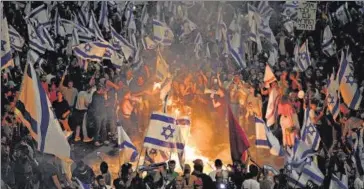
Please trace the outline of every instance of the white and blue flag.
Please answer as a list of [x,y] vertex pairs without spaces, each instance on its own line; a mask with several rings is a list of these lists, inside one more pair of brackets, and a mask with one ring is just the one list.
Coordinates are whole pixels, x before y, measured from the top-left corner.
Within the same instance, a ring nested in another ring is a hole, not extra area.
[[155,19],[153,19],[153,40],[158,43],[163,45],[164,46],[169,46],[172,44],[174,37],[173,31],[168,27],[165,23]]
[[34,67],[35,64],[38,64],[40,68],[40,66],[44,63],[45,63],[45,60],[43,58],[42,59],[38,53],[31,49],[29,51],[28,49],[27,56],[27,62],[31,63]]
[[234,32],[234,34],[230,35],[227,37],[227,41],[228,47],[232,56],[239,66],[241,68],[245,68],[246,66],[245,58],[244,45],[241,37],[240,30],[238,32]]
[[296,65],[298,69],[298,71],[302,72],[306,70],[311,64],[311,60],[310,53],[308,47],[308,41],[306,40],[296,52],[295,57]]
[[107,32],[108,30],[109,32],[109,26],[110,28],[108,18],[108,5],[107,1],[102,1],[101,3],[101,7],[99,17],[98,24],[105,28]]
[[151,115],[149,127],[146,135],[144,141],[144,147],[151,148],[163,151],[172,151],[183,152],[188,135],[190,126],[190,120],[184,118],[176,119],[168,114],[162,113],[152,113]]
[[289,158],[289,164],[291,164],[294,169],[301,170],[302,168],[303,163],[310,157],[314,156],[315,154],[315,152],[304,142],[303,141],[296,138],[295,141],[295,143],[293,147],[293,152],[291,156]]
[[309,116],[309,110],[308,107],[305,111],[304,123],[302,128],[301,131],[301,140],[303,141],[310,147],[314,150],[317,151],[319,147],[321,139],[318,131],[316,128],[316,127],[312,122],[310,117]]
[[342,50],[340,64],[339,70],[337,74],[338,74],[338,80],[340,85],[339,86],[342,97],[346,105],[351,109],[358,110],[360,107],[360,105],[362,98],[361,92],[359,87],[354,77],[354,73],[353,71],[352,64],[353,62],[351,57],[351,53],[347,52],[348,53],[344,53],[344,50]]
[[18,51],[22,51],[22,49],[24,45],[25,42],[23,37],[10,25],[9,26],[9,33],[11,46],[14,50]]
[[335,54],[336,54],[336,44],[335,44],[333,36],[329,25],[327,25],[324,30],[322,45],[322,50],[325,55],[329,57],[330,57]]
[[27,21],[28,30],[29,40],[29,47],[34,50],[40,53],[40,54],[44,54],[47,49],[45,42],[42,39],[40,35],[34,27],[32,23],[29,21]]
[[89,27],[88,27],[99,40],[104,40],[104,38],[96,20],[95,16],[93,12],[91,12],[90,20],[89,23]]
[[55,49],[55,43],[52,37],[49,33],[47,29],[41,25],[39,27],[38,25],[37,31],[39,34],[40,39],[45,46],[46,46],[47,50],[52,51],[56,50]]
[[111,44],[115,49],[120,50],[123,52],[125,58],[128,59],[135,56],[136,51],[135,47],[128,42],[124,37],[117,33],[115,29],[112,26],[111,28],[111,34],[112,38],[111,40]]
[[34,140],[36,140],[38,145],[37,149],[41,152],[53,154],[59,157],[68,158],[70,157],[70,146],[53,111],[52,105],[49,100],[47,95],[43,88],[39,79],[32,64],[31,63],[27,63],[22,84],[22,86],[17,104],[16,105],[15,113],[29,131]]
[[335,174],[332,174],[331,180],[330,183],[329,189],[348,189],[348,186],[341,181]]
[[278,139],[274,136],[270,129],[268,128],[263,120],[259,118],[255,117],[256,133],[256,143],[257,147],[270,149],[270,153],[273,155],[278,156],[283,156],[284,154],[283,148],[281,146]]
[[118,145],[120,150],[124,150],[124,157],[129,157],[127,161],[134,162],[136,159],[138,155],[138,153],[137,149],[130,139],[126,132],[125,131],[122,126],[118,126],[117,128],[118,136]]
[[77,177],[76,179],[78,186],[79,184],[79,189],[91,189],[91,185],[89,184],[85,184],[81,182]]
[[82,26],[87,27],[89,21],[90,13],[90,8],[89,1],[85,1],[80,3],[82,3],[82,4],[80,8],[80,11],[78,11],[77,15],[76,15],[79,22]]
[[125,14],[126,22],[125,24],[126,28],[133,30],[136,30],[135,17],[133,11],[134,3],[130,2],[126,7]]
[[337,79],[335,79],[335,77],[334,73],[332,73],[329,80],[328,81],[327,86],[327,90],[326,99],[329,111],[330,111],[335,121],[340,112],[339,105],[339,100],[338,96],[339,86]]
[[26,19],[32,19],[36,20],[39,24],[43,24],[49,21],[49,17],[47,9],[45,4],[43,4],[41,5],[30,12],[29,15],[26,16]]
[[14,67],[14,61],[12,56],[12,52],[10,42],[8,26],[7,20],[5,17],[2,19],[1,28],[1,66],[1,70],[6,68],[13,67]]
[[301,177],[307,178],[307,180],[309,180],[316,184],[316,185],[321,186],[324,180],[324,176],[320,169],[318,167],[315,163],[316,162],[313,162],[311,158],[308,158],[304,164],[303,169],[301,175]]

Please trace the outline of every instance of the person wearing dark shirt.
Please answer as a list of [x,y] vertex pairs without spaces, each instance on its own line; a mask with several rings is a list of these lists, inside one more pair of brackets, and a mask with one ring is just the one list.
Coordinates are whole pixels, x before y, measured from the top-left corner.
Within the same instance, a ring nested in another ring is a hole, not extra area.
[[[59,180],[58,177],[57,170],[56,166],[49,162],[45,162],[40,165],[41,167],[42,179],[41,184],[42,188],[47,189],[61,189],[61,185]],[[50,161],[52,161],[51,159]]]
[[57,118],[62,125],[65,131],[66,131],[66,135],[69,136],[73,133],[72,132],[68,122],[68,118],[71,112],[70,111],[68,102],[63,98],[63,94],[59,91],[57,93],[57,100],[53,102],[52,106],[53,106]]
[[106,140],[107,136],[106,129],[106,119],[107,117],[105,109],[105,96],[104,98],[105,93],[104,88],[101,84],[97,86],[97,91],[93,94],[92,101],[90,107],[90,115],[94,117],[95,123],[95,127],[94,138],[95,142],[94,144],[95,146],[99,146],[103,145],[101,143],[108,145],[109,143],[110,142]]
[[215,186],[210,176],[207,175],[203,173],[203,164],[202,160],[198,160],[200,159],[193,161],[194,165],[194,172],[193,170],[192,175],[196,176],[196,177],[201,179],[203,184],[203,189],[210,189],[215,188]]
[[81,160],[81,161],[78,162],[75,169],[72,173],[72,177],[75,178],[79,179],[83,184],[87,184],[89,185],[93,183],[95,176],[95,175],[92,169]]

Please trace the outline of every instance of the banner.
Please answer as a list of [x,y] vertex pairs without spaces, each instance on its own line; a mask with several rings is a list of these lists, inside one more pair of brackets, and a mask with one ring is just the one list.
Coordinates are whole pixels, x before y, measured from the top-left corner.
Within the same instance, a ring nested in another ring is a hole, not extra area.
[[300,2],[298,9],[297,19],[296,26],[298,30],[315,30],[316,19],[317,3],[313,2]]

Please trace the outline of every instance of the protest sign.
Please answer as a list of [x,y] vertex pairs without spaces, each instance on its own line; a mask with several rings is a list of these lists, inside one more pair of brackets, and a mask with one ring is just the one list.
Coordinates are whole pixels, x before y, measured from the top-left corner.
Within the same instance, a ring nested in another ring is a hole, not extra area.
[[316,19],[317,3],[313,2],[300,2],[299,5],[297,13],[298,13],[297,16],[296,28],[299,30],[315,30]]

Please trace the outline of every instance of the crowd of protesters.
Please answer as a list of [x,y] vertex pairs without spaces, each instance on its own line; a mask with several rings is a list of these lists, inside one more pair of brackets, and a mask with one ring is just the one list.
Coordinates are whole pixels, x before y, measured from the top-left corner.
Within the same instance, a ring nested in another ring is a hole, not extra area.
[[[247,62],[247,67],[242,70],[235,65],[233,59],[220,53],[221,47],[214,44],[213,21],[205,20],[189,14],[191,20],[195,19],[204,40],[211,50],[211,55],[196,57],[191,40],[197,34],[193,32],[179,39],[182,22],[177,19],[169,24],[175,35],[175,40],[171,46],[159,49],[169,66],[172,85],[168,98],[171,102],[168,107],[170,112],[178,109],[182,115],[190,115],[194,130],[194,120],[203,120],[212,133],[203,137],[224,136],[208,139],[208,145],[213,146],[228,142],[228,133],[226,116],[229,105],[239,123],[250,136],[255,135],[254,116],[264,118],[270,90],[277,89],[281,98],[278,109],[279,116],[272,130],[285,148],[293,147],[294,139],[303,123],[304,107],[309,106],[311,110],[309,116],[319,132],[322,142],[317,153],[318,166],[326,176],[323,186],[317,186],[309,182],[307,188],[328,188],[330,184],[330,174],[348,175],[348,188],[363,189],[363,163],[359,166],[360,161],[355,163],[351,159],[353,153],[350,139],[351,133],[363,129],[363,101],[357,111],[348,108],[343,101],[340,105],[340,114],[336,121],[326,108],[327,76],[339,68],[339,60],[337,56],[327,57],[321,50],[321,32],[329,22],[328,15],[345,2],[318,2],[316,30],[310,32],[296,31],[290,34],[279,24],[283,19],[281,14],[284,2],[269,2],[275,11],[271,19],[271,27],[277,39],[283,45],[279,52],[280,56],[272,69],[277,80],[271,84],[269,89],[263,84],[264,72],[269,55],[265,52],[253,54]],[[86,143],[96,146],[116,144],[116,127],[121,124],[133,141],[142,141],[149,122],[150,112],[163,110],[163,101],[160,97],[160,90],[154,88],[156,67],[156,50],[144,50],[141,54],[144,63],[137,66],[132,64],[133,60],[126,60],[123,67],[115,67],[108,59],[98,63],[90,62],[86,71],[82,68],[74,55],[67,53],[68,38],[56,37],[56,50],[41,56],[47,61],[41,65],[34,65],[43,87],[46,92],[64,132],[70,143]],[[183,174],[174,171],[176,164],[173,160],[154,169],[147,170],[147,176],[142,176],[142,171],[134,170],[130,164],[123,164],[116,178],[112,178],[105,161],[100,166],[100,175],[96,175],[92,169],[82,161],[77,161],[76,166],[72,172],[72,180],[67,177],[57,156],[39,154],[35,143],[27,129],[14,114],[29,47],[25,45],[22,52],[16,52],[19,57],[20,65],[2,72],[1,79],[2,90],[1,149],[1,162],[2,188],[22,189],[35,188],[77,188],[77,180],[94,188],[179,188],[183,189],[194,188],[242,188],[246,189],[265,188],[289,188],[283,167],[276,176],[253,164],[247,166],[246,162],[237,162],[225,169],[221,160],[217,159],[215,163],[216,170],[207,175],[203,171],[204,164],[201,160],[194,161],[193,169],[186,163]],[[363,8],[351,1],[348,7],[353,20],[344,26],[332,21],[332,30],[338,50],[348,46],[352,53],[355,79],[363,96],[364,78],[360,71],[364,70],[364,15]],[[294,48],[296,40],[303,41],[308,40],[313,64],[305,71],[301,73],[294,69]],[[4,14],[9,22],[27,41],[28,37],[23,11],[12,2],[4,2]],[[71,19],[72,12],[77,11],[77,2],[60,2],[56,4],[61,18]],[[123,31],[125,18],[110,6],[109,16],[110,24],[119,32]],[[287,133],[282,124],[288,115],[298,123],[292,132]],[[236,6],[242,14],[246,14],[246,3],[226,2],[225,6]],[[156,2],[147,3],[149,14],[153,16]],[[224,17],[226,24],[230,22],[233,18],[226,8]],[[134,13],[136,18],[140,17],[141,6],[137,5]],[[206,4],[205,10],[216,8],[218,3]],[[308,101],[299,98],[299,91],[304,91]],[[37,7],[44,2],[31,2],[32,8]],[[171,13],[165,12],[166,21],[172,17]],[[104,28],[103,36],[109,36]],[[362,153],[359,158],[364,162]],[[140,23],[137,18],[137,28]]]

